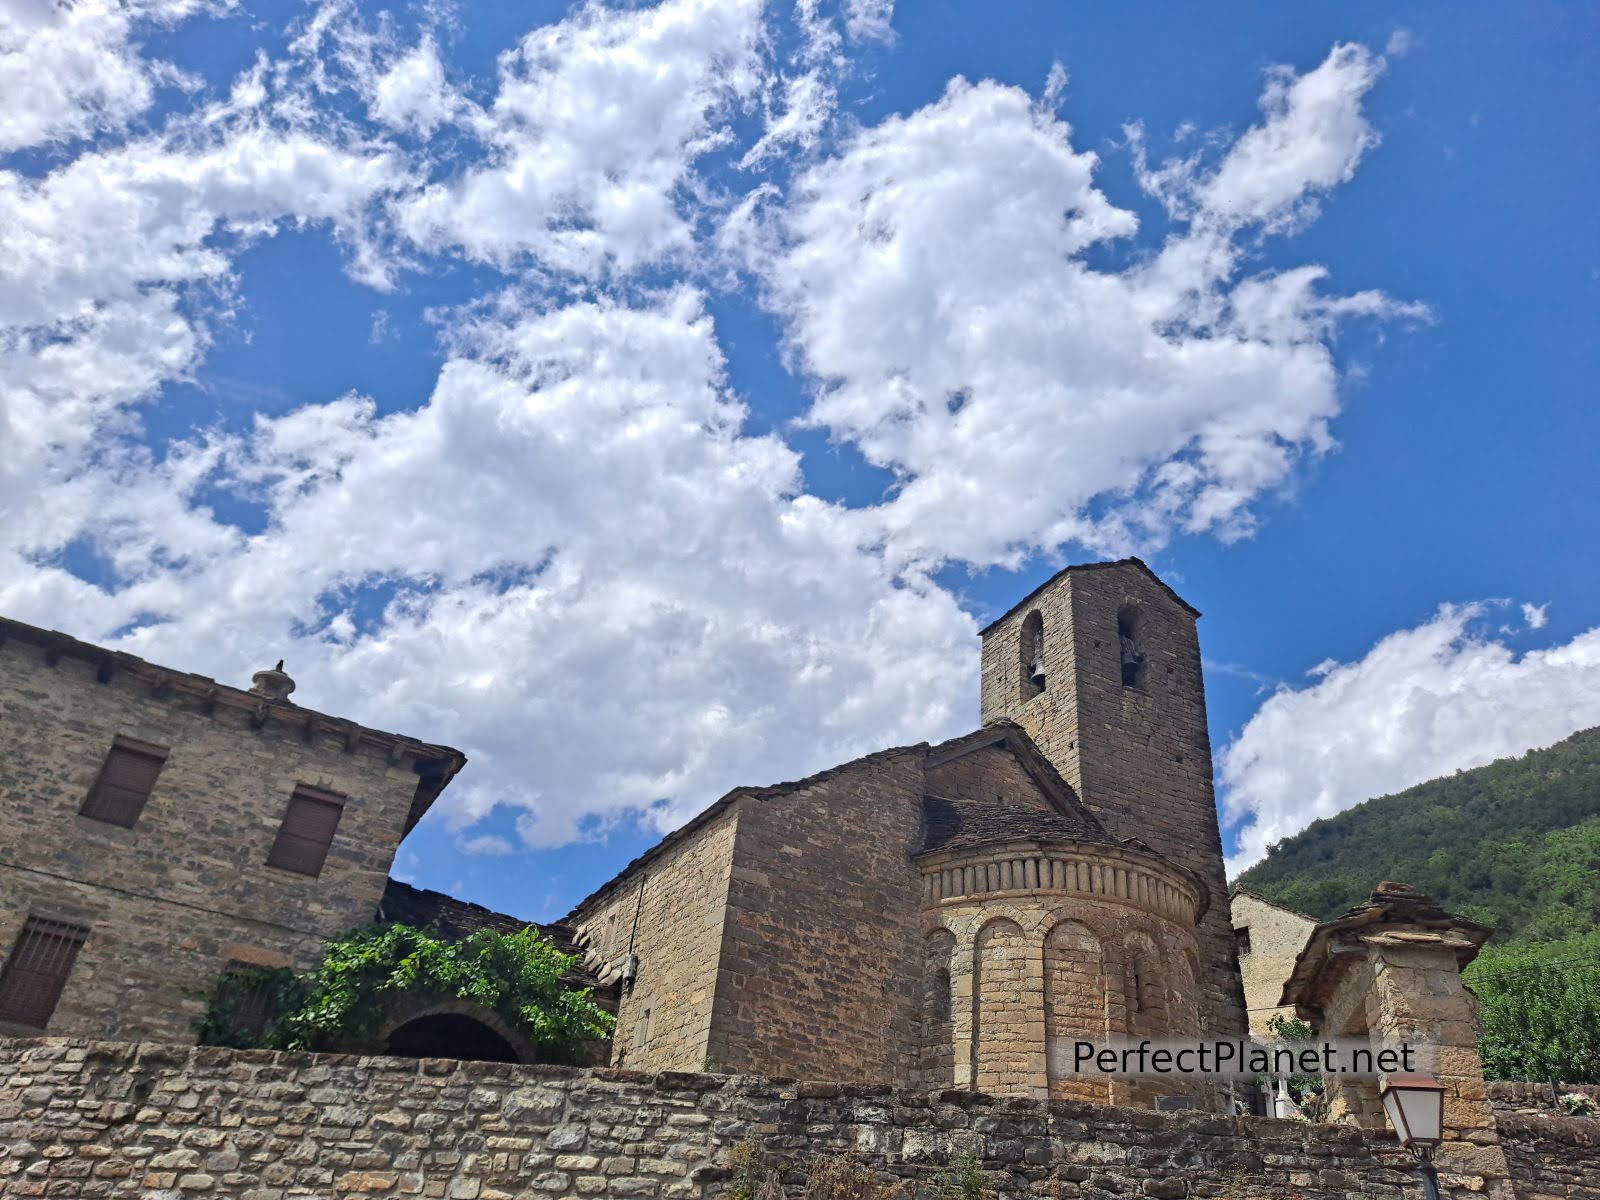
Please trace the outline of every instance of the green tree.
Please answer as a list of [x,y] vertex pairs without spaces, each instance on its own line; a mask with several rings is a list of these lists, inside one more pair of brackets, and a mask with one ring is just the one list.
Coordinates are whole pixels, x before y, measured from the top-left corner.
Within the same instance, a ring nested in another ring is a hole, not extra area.
[[1466,980],[1481,1003],[1479,1048],[1487,1078],[1600,1083],[1600,930],[1554,942],[1487,949],[1466,973]]

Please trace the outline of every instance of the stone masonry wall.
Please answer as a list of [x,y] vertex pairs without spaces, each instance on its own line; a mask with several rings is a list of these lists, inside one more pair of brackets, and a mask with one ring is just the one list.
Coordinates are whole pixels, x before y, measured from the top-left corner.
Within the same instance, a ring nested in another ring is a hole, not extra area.
[[[822,1156],[846,1153],[914,1196],[933,1197],[955,1151],[976,1154],[993,1200],[1032,1197],[1249,1198],[1253,1200],[1371,1200],[1418,1196],[1416,1178],[1391,1136],[1345,1127],[1031,1100],[724,1076],[278,1053],[49,1039],[0,1042],[0,1191],[7,1197],[281,1200],[297,1197],[417,1196],[447,1200],[531,1200],[552,1195],[628,1199],[729,1195],[729,1151],[747,1142],[764,1164],[783,1169],[784,1192],[798,1198]],[[1480,1180],[1443,1176],[1446,1195],[1466,1200]],[[1581,1189],[1524,1193],[1527,1199],[1600,1195]],[[1567,1163],[1541,1160],[1537,1169],[1573,1175]]]
[[621,887],[585,901],[568,921],[589,936],[589,944],[612,968],[621,966],[631,938],[640,969],[632,987],[622,987],[612,1050],[611,1064],[650,1070],[699,1070],[705,1065],[710,1036],[716,969],[723,937],[734,842],[740,816],[738,809],[729,807],[690,837],[679,840],[627,879]]
[[1235,929],[1249,929],[1250,951],[1238,956],[1252,1034],[1268,1034],[1268,1024],[1275,1015],[1295,1016],[1293,1008],[1278,1005],[1284,985],[1307,938],[1316,922],[1244,892],[1232,897],[1231,918]]
[[909,858],[921,836],[921,751],[877,755],[828,774],[805,788],[743,797],[717,995],[711,1060],[716,1069],[910,1082],[917,1068],[923,947],[920,874]]
[[1600,1197],[1600,1119],[1557,1116],[1533,1116],[1522,1114],[1499,1114],[1496,1123],[1518,1200],[1593,1200]]
[[[1131,562],[1067,570],[984,635],[982,687],[983,720],[1009,718],[1022,725],[1114,837],[1140,839],[1169,860],[1197,874],[1210,890],[1210,904],[1199,931],[1203,1020],[1207,1029],[1228,1033],[1246,1029],[1244,998],[1234,951],[1220,835],[1215,806],[1200,653],[1194,618],[1140,565]],[[1047,678],[1046,692],[1026,699],[1022,686],[1020,644],[1022,624],[1034,609],[1043,617]],[[1125,687],[1121,679],[1118,615],[1125,606],[1137,610],[1137,646],[1145,658],[1141,686]]]
[[[231,958],[310,966],[325,939],[372,919],[419,783],[410,757],[392,758],[366,742],[347,752],[347,740],[274,719],[253,728],[248,713],[227,705],[206,706],[193,696],[156,693],[148,679],[117,670],[101,683],[94,663],[63,655],[52,665],[41,647],[15,636],[0,643],[0,723],[7,747],[0,768],[0,956],[8,953],[28,915],[80,923],[91,928],[50,1026],[51,1032],[189,1040],[200,1005],[191,993],[207,987]],[[170,752],[136,825],[130,829],[80,816],[79,811],[117,734],[166,747]],[[324,869],[314,878],[265,865],[292,792],[301,782],[344,794],[344,810]]]

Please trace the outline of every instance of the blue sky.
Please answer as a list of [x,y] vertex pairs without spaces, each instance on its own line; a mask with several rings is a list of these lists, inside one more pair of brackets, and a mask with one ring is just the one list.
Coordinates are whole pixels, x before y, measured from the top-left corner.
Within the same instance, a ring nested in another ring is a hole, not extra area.
[[1597,11],[1571,3],[1437,8],[1234,6],[975,4],[504,6],[217,5],[157,1],[96,9],[79,25],[0,23],[0,83],[29,100],[0,121],[0,249],[0,429],[15,448],[0,478],[0,611],[234,681],[282,655],[308,704],[467,749],[473,765],[401,851],[400,874],[524,916],[552,918],[728,786],[790,778],[876,747],[957,733],[976,719],[976,629],[1064,563],[1139,552],[1199,609],[1227,847],[1240,865],[1320,814],[1600,722],[1597,350]]

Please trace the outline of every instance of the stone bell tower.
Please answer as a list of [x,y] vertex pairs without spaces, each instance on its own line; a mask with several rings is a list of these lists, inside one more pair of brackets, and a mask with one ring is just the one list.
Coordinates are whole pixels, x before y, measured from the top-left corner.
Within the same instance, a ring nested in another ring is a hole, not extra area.
[[982,720],[987,723],[1007,718],[1022,726],[1113,836],[1139,839],[1169,861],[1193,871],[1209,890],[1209,906],[1200,924],[1202,1024],[1209,1033],[1243,1032],[1246,1014],[1230,919],[1214,790],[1196,620],[1200,615],[1138,559],[1067,567],[982,631]]

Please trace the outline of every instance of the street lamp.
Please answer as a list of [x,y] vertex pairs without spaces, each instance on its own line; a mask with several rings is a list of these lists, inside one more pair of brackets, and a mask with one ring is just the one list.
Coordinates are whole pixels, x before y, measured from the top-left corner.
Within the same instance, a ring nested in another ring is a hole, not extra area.
[[1442,1139],[1444,1087],[1434,1077],[1417,1074],[1393,1074],[1385,1077],[1380,1093],[1386,1113],[1399,1138],[1401,1145],[1419,1160],[1427,1200],[1439,1200],[1436,1171],[1432,1162],[1434,1151]]

